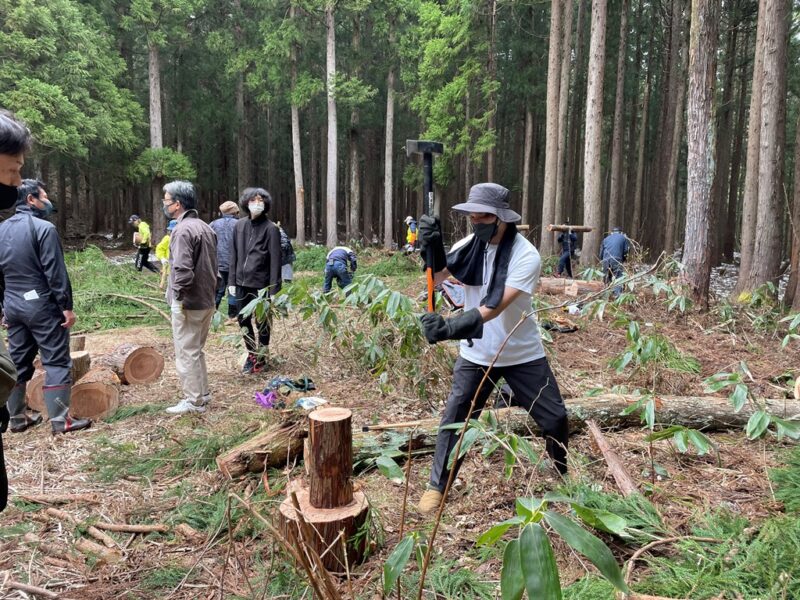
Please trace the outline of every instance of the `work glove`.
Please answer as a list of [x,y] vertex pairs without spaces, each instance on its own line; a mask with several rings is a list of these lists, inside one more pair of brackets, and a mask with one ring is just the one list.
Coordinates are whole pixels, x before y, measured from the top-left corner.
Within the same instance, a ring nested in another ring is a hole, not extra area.
[[465,339],[478,339],[482,337],[483,329],[483,319],[478,308],[474,308],[455,317],[444,319],[439,313],[426,313],[421,316],[421,321],[427,341],[431,344],[450,339],[456,340]]
[[171,305],[171,311],[173,315],[179,315],[183,313],[183,306],[182,302],[178,301],[173,301]]
[[228,288],[228,292],[229,296],[234,297],[234,299],[237,295],[237,290],[236,286],[229,286]]
[[0,434],[6,432],[10,417],[9,411],[5,405],[0,408]]
[[440,223],[439,219],[426,215],[420,216],[419,227],[419,244],[422,256],[426,259],[426,267],[430,267],[434,273],[444,270],[447,266],[446,257]]

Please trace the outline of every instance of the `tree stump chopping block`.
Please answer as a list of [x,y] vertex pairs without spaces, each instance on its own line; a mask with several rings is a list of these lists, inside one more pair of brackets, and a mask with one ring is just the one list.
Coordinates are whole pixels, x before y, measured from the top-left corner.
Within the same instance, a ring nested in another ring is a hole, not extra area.
[[[324,567],[333,573],[344,573],[349,566],[350,570],[363,559],[368,543],[368,536],[355,536],[365,526],[369,507],[365,494],[359,490],[353,491],[353,499],[348,505],[330,509],[316,508],[310,502],[309,488],[296,481],[287,486],[288,497],[279,506],[279,522],[282,533],[300,549],[304,546],[299,528],[304,526],[299,521],[291,496],[293,490],[296,494],[304,522],[308,523],[307,530],[311,533],[310,546],[320,555]],[[345,562],[344,547],[347,547],[347,562]],[[344,536],[344,541],[340,540],[340,535]]]
[[71,335],[69,341],[70,347],[70,351],[73,352],[81,351],[85,350],[86,340],[86,335]]
[[126,343],[117,347],[111,353],[97,359],[96,363],[112,370],[124,384],[142,384],[151,383],[158,380],[163,370],[164,364],[164,358],[155,348],[130,343]]
[[[363,492],[353,489],[352,478],[352,414],[350,410],[337,407],[326,407],[309,413],[309,431],[306,455],[309,477],[308,487],[299,481],[291,482],[287,487],[287,497],[279,509],[279,523],[284,534],[300,546],[308,545],[319,554],[326,569],[335,572],[343,572],[362,560],[368,543],[367,535],[355,535],[365,526],[369,505]],[[295,492],[302,515],[298,515],[292,497]]]
[[88,351],[83,350],[81,351],[74,351],[70,353],[71,361],[72,359],[71,378],[73,383],[74,383],[81,379],[90,370],[91,364],[91,358]]
[[93,368],[77,382],[73,385],[70,408],[70,415],[77,418],[88,418],[99,420],[114,414],[119,406],[119,378],[112,370],[105,368]]
[[309,491],[311,505],[317,508],[334,508],[350,504],[353,499],[352,474],[352,413],[348,409],[335,407],[316,410],[309,414],[309,442],[310,456],[308,457],[310,482]]

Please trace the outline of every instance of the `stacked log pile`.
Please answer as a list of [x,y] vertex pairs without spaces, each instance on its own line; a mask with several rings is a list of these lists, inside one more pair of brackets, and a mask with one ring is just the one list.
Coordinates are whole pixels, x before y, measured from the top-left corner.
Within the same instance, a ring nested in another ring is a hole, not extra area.
[[[70,354],[72,361],[71,375],[73,384],[71,398],[70,414],[77,418],[103,419],[113,415],[119,407],[119,393],[121,384],[140,384],[156,382],[160,377],[164,366],[164,358],[158,350],[152,347],[126,343],[117,347],[108,354],[93,356],[85,349],[86,343],[85,336],[79,335],[70,337]],[[27,386],[26,399],[29,407],[47,417],[43,394],[46,373],[37,359],[37,369]]]

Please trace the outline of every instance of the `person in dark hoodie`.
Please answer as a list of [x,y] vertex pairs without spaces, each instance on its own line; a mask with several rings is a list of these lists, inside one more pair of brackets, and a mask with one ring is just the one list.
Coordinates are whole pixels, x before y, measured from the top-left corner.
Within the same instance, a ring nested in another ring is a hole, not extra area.
[[45,219],[54,211],[43,182],[26,178],[19,187],[16,213],[0,225],[0,270],[4,283],[3,309],[8,328],[9,351],[18,372],[18,380],[8,399],[11,432],[21,432],[43,421],[40,413],[29,410],[25,400],[26,387],[34,372],[34,360],[38,352],[46,375],[43,389],[44,401],[54,434],[73,432],[91,426],[91,420],[71,418],[69,414],[72,364],[69,351],[69,331],[76,319],[73,309],[73,293],[56,227]]
[[239,202],[241,210],[250,218],[242,218],[236,223],[231,246],[229,269],[229,294],[235,297],[240,311],[238,318],[239,326],[246,330],[244,341],[249,354],[241,372],[248,374],[258,373],[266,368],[266,353],[270,339],[270,325],[267,319],[257,320],[254,330],[252,313],[246,316],[241,313],[259,294],[260,290],[267,289],[266,293],[270,298],[281,290],[282,257],[280,232],[278,228],[267,216],[273,200],[267,190],[251,186],[243,191]]
[[[27,127],[10,112],[0,109],[0,210],[8,209],[15,205],[18,196],[17,187],[22,183],[21,170],[24,165],[24,156],[32,144],[32,136]],[[2,339],[0,337],[0,513],[4,510],[7,504],[8,485],[3,450],[2,433],[6,432],[10,417],[6,404],[9,396],[17,382],[17,370]]]

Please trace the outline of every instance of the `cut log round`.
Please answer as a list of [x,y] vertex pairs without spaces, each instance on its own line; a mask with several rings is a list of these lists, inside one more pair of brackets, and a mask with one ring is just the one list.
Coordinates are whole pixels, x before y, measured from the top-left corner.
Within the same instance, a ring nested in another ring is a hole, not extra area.
[[539,293],[555,295],[564,295],[575,296],[587,293],[592,293],[601,291],[606,285],[600,281],[589,281],[565,278],[543,277],[539,281],[539,285],[537,289]]
[[113,370],[123,384],[142,384],[151,383],[158,380],[163,370],[164,364],[164,358],[155,348],[131,343],[127,343],[119,346],[110,353],[97,359],[96,364],[104,366]]
[[[303,526],[298,520],[291,496],[292,490],[296,493],[302,516],[308,524],[311,535],[310,544],[321,557],[325,568],[334,573],[345,573],[347,565],[351,568],[362,560],[367,546],[367,536],[358,537],[354,535],[364,526],[368,512],[369,505],[363,492],[356,490],[350,503],[344,506],[322,509],[314,507],[310,502],[308,488],[296,481],[290,483],[287,489],[288,496],[279,506],[279,524],[282,532],[290,542],[299,547],[303,546],[298,526]],[[346,563],[344,552],[345,545],[348,549]],[[339,538],[343,534],[345,543]],[[353,544],[354,539],[359,541]]]
[[353,501],[352,472],[352,414],[350,410],[339,407],[332,407],[319,409],[309,414],[309,444],[311,460],[309,494],[312,507],[326,509],[349,505]]
[[82,351],[85,350],[86,339],[86,335],[71,335],[69,339],[70,348],[70,352]]
[[40,412],[46,420],[48,417],[43,398],[43,388],[46,372],[42,369],[36,369],[31,379],[28,383],[26,389],[26,402],[30,409]]
[[114,372],[106,368],[93,368],[73,386],[71,398],[70,413],[75,418],[88,418],[99,420],[113,415],[119,407],[119,379]]
[[79,380],[90,370],[91,364],[91,358],[88,351],[83,350],[81,351],[76,351],[69,353],[72,361],[71,377],[73,384]]
[[308,435],[304,415],[291,416],[283,422],[273,425],[240,445],[217,457],[216,463],[221,472],[230,478],[238,477],[247,472],[259,473],[270,467],[277,468],[286,466],[287,461],[302,454],[304,438]]

